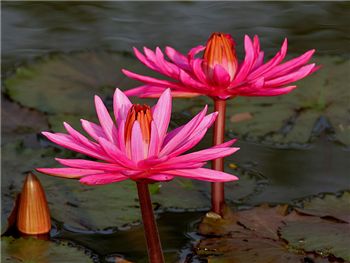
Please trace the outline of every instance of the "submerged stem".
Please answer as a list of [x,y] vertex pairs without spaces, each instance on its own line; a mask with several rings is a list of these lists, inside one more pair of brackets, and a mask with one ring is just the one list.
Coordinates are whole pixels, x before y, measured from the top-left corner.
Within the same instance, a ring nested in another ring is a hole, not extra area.
[[[214,125],[213,145],[217,145],[224,142],[225,132],[225,128],[226,106],[226,100],[218,99],[214,99],[214,110],[218,112],[218,115]],[[212,201],[211,199],[212,205],[212,211],[216,213],[221,215],[223,206],[225,201],[224,190],[224,183],[218,182],[213,182],[211,190]],[[212,161],[212,167],[214,170],[223,171],[224,169],[224,158],[220,158]]]
[[148,187],[148,183],[144,182],[137,182],[137,187],[142,216],[143,223],[145,236],[147,243],[148,255],[150,263],[164,263],[164,258],[163,256],[161,244],[157,227],[156,222],[154,217],[152,204]]

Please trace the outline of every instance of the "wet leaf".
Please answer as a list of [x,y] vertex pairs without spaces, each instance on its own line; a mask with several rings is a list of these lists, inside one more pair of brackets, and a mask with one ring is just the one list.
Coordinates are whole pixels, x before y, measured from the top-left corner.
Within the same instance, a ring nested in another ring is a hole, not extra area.
[[307,201],[304,201],[302,205],[304,207],[296,210],[304,214],[322,217],[331,217],[345,222],[350,223],[350,192],[344,192],[340,198],[334,195],[328,194],[322,198],[318,197],[313,198]]
[[138,83],[128,79],[121,73],[121,68],[134,68],[135,60],[117,53],[97,52],[82,52],[63,55],[55,55],[40,61],[27,67],[22,67],[17,69],[16,74],[9,78],[5,82],[5,91],[12,99],[18,102],[22,105],[52,114],[59,114],[76,113],[91,115],[95,115],[93,100],[94,95],[100,95],[107,103],[111,103],[113,94],[115,87],[119,87],[123,89],[128,89]]
[[288,241],[289,245],[294,249],[301,250],[308,252],[314,252],[324,257],[332,255],[338,258],[341,258],[347,261],[350,261],[350,253],[349,249],[350,245],[350,225],[347,223],[339,223],[332,221],[326,220],[316,217],[307,217],[295,217],[292,219],[286,219],[285,221],[286,225],[281,228],[280,233],[282,238]]
[[221,238],[210,238],[201,241],[197,249],[197,254],[202,255],[209,255],[208,262],[211,263],[246,263],[244,262],[259,263],[277,262],[290,263],[301,262],[305,257],[304,255],[300,255],[289,251],[285,244],[279,241],[257,237],[250,231],[242,229],[238,232],[234,232],[229,236]]
[[15,103],[8,100],[9,99],[2,98],[2,119],[1,126],[3,142],[5,141],[7,142],[17,140],[20,138],[29,137],[32,133],[37,133],[48,128],[47,120],[45,115],[37,111],[22,107]]
[[[334,258],[334,256],[348,260],[346,252],[349,244],[349,231],[348,224],[329,221],[321,219],[317,217],[304,216],[294,212],[288,213],[288,205],[282,205],[274,207],[270,207],[266,205],[262,205],[252,209],[233,212],[227,206],[222,217],[211,212],[207,214],[200,225],[199,230],[200,234],[210,236],[201,240],[197,246],[197,254],[201,256],[208,256],[208,262],[235,262],[239,263],[250,262],[262,263],[273,262],[309,262],[328,262],[327,257]],[[318,234],[323,231],[328,233]],[[302,239],[304,245],[300,245]],[[331,238],[326,240],[327,235]],[[315,252],[319,256],[314,256]]]
[[209,217],[205,217],[200,225],[199,230],[201,234],[210,235],[227,235],[235,231],[242,229],[242,225],[246,229],[248,229],[255,233],[259,236],[265,238],[278,239],[277,229],[282,225],[282,221],[287,213],[288,205],[283,206],[271,207],[266,205],[262,205],[253,209],[235,212],[233,212],[227,207],[224,214],[222,219],[220,219]]
[[11,237],[1,237],[1,248],[2,254],[1,256],[2,262],[21,263],[19,262],[30,263],[50,263],[73,262],[71,263],[80,262],[93,262],[92,258],[86,255],[83,250],[79,249],[69,246],[67,242],[62,242],[59,244],[53,242],[47,241],[31,238],[23,238],[15,239]]
[[[118,228],[134,222],[140,222],[141,218],[135,183],[131,180],[104,186],[83,186],[78,181],[37,174],[45,190],[52,218],[65,224],[65,228],[75,231],[99,231],[110,228]],[[2,182],[3,218],[6,219],[12,211],[13,201],[21,189],[26,172],[38,167],[52,167],[57,165],[53,157],[73,158],[72,153],[52,148],[31,149],[19,144],[6,144],[3,148],[3,171]],[[152,200],[159,212],[168,210],[175,211],[201,210],[210,208],[210,183],[177,178],[170,182],[151,185],[151,191],[153,188]],[[236,182],[227,184],[228,194],[232,193],[235,198],[243,198],[251,193],[254,188],[254,178],[243,175],[241,183],[243,187],[238,187]],[[236,192],[235,188],[241,190]]]

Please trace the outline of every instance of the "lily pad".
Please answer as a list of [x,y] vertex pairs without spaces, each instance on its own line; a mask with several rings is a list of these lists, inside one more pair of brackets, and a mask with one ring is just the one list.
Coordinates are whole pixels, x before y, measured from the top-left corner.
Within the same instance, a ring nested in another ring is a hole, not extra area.
[[[265,239],[254,235],[250,231],[242,229],[238,232],[234,232],[231,236],[220,238],[213,238],[202,240],[197,248],[197,254],[202,255],[208,255],[208,263],[243,263],[247,262],[256,263],[279,262],[290,263],[301,262],[306,256],[294,253],[289,251],[285,244],[281,242],[269,239]],[[317,262],[316,260],[311,262]]]
[[288,219],[285,221],[286,225],[281,228],[280,233],[282,238],[288,241],[290,247],[294,249],[301,250],[308,252],[314,252],[324,257],[327,256],[334,256],[350,262],[350,225],[346,223],[339,223],[315,217],[303,217],[299,218]]
[[286,216],[288,207],[287,205],[283,206],[270,207],[266,205],[262,205],[253,209],[236,212],[233,212],[227,207],[223,216],[218,218],[211,216],[211,212],[209,212],[200,225],[199,230],[200,233],[206,235],[227,235],[233,232],[242,230],[242,226],[246,229],[256,233],[259,236],[265,238],[278,239],[277,229],[283,225],[282,221]]
[[3,142],[5,141],[8,142],[17,140],[23,138],[32,136],[33,133],[38,133],[39,131],[47,129],[48,127],[46,116],[40,112],[26,108],[22,107],[15,103],[10,101],[6,98],[2,98],[2,121],[1,126]]
[[[141,217],[135,184],[132,180],[109,185],[95,187],[82,185],[78,181],[37,174],[45,190],[52,217],[56,220],[63,223],[66,228],[75,231],[98,231],[123,227],[125,225],[141,221]],[[72,153],[51,148],[31,149],[20,144],[6,144],[3,148],[3,171],[2,182],[3,218],[6,219],[11,213],[16,195],[20,192],[26,172],[38,167],[47,167],[55,165],[54,156],[70,158]],[[210,205],[209,193],[210,189],[210,183],[177,178],[170,182],[151,185],[152,199],[158,212],[167,211],[188,211],[208,209]],[[252,192],[255,180],[251,176],[243,175],[241,191],[235,192],[238,187],[235,182],[227,185],[230,189],[227,193],[238,198],[243,198]]]
[[[289,94],[277,97],[251,98],[241,97],[229,101],[228,110],[228,127],[235,133],[253,140],[263,140],[271,142],[286,143],[296,143],[303,144],[311,142],[313,137],[325,130],[329,132],[333,131],[338,141],[346,145],[350,145],[350,107],[349,103],[350,97],[350,93],[347,88],[350,80],[350,75],[347,73],[350,66],[350,60],[343,58],[326,56],[324,57],[316,57],[315,62],[323,67],[320,70],[312,75],[297,83],[298,88]],[[232,116],[242,113],[249,113],[252,117],[239,123],[232,122]]]
[[125,89],[131,88],[136,82],[126,78],[121,72],[121,68],[135,68],[135,60],[129,57],[118,53],[96,52],[83,52],[60,55],[53,55],[27,67],[20,67],[13,76],[5,80],[5,91],[9,97],[24,106],[37,109],[43,112],[54,114],[77,113],[90,115],[94,115],[95,111],[93,103],[93,97],[96,93],[106,99],[111,97],[116,86]]
[[303,202],[302,208],[297,209],[297,211],[305,214],[310,215],[322,217],[331,217],[345,222],[350,223],[350,192],[344,192],[340,198],[335,195],[327,194],[323,198],[317,197],[311,199],[311,200]]
[[1,256],[2,262],[21,263],[19,262],[28,263],[48,263],[46,262],[54,263],[69,262],[73,263],[88,262],[94,262],[92,258],[85,254],[83,250],[75,248],[70,245],[66,242],[57,243],[31,238],[23,238],[15,239],[11,237],[1,237],[1,250],[2,254]]
[[[227,206],[222,217],[210,211],[203,220],[199,227],[199,232],[208,237],[200,241],[197,247],[197,255],[208,257],[208,262],[235,262],[239,263],[250,262],[258,263],[275,262],[329,262],[327,257],[339,257],[347,260],[344,248],[349,246],[348,238],[341,239],[350,231],[345,229],[349,225],[325,220],[316,217],[304,216],[294,212],[288,213],[289,209],[287,205],[282,205],[274,207],[270,207],[266,205],[262,205],[252,209],[233,212]],[[294,235],[293,228],[287,233],[291,236],[284,237],[279,231],[285,231],[289,224],[294,224],[301,223],[306,229],[310,221],[314,222],[313,227],[306,231],[304,236],[302,227],[296,229],[298,233]],[[325,227],[328,234],[333,230],[331,241],[326,242],[322,241],[325,234],[319,235],[318,233],[322,231],[322,227]],[[296,240],[298,236],[298,242],[309,237],[313,246],[309,245],[304,247],[299,247]],[[339,244],[340,240],[344,240],[344,244]],[[344,232],[340,236],[340,228]],[[333,240],[334,246],[329,246]],[[316,240],[320,242],[318,248]],[[325,252],[326,247],[330,249]]]

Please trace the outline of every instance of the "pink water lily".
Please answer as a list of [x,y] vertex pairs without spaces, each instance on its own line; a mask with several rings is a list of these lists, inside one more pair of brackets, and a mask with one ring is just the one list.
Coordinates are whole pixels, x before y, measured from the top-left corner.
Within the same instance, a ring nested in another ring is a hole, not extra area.
[[[154,51],[144,47],[144,54],[134,47],[134,52],[137,58],[149,68],[171,79],[160,79],[134,73],[125,69],[123,70],[124,74],[131,78],[144,83],[144,85],[127,91],[126,95],[145,97],[158,97],[167,88],[171,88],[173,96],[186,97],[205,95],[215,98],[226,99],[237,96],[274,96],[288,93],[297,87],[289,84],[305,77],[314,72],[318,68],[314,63],[307,64],[316,50],[309,50],[299,57],[283,62],[287,52],[287,38],[283,43],[279,52],[271,59],[264,63],[264,53],[260,48],[260,42],[258,36],[254,36],[253,41],[247,34],[244,39],[245,57],[240,63],[236,55],[235,43],[229,34],[219,33],[213,33],[205,46],[200,45],[191,49],[186,56],[171,47],[165,47],[166,58],[158,46]],[[202,57],[196,57],[201,51],[205,51]]]
[[77,179],[82,183],[90,185],[107,184],[130,179],[137,181],[170,181],[176,176],[193,179],[217,182],[221,182],[237,180],[236,176],[219,171],[203,168],[207,161],[217,158],[221,158],[230,155],[240,148],[231,147],[235,140],[229,141],[211,148],[189,153],[185,153],[196,145],[204,136],[207,130],[216,119],[217,113],[207,114],[207,106],[186,124],[167,133],[171,115],[171,94],[169,89],[165,90],[160,97],[156,105],[152,108],[146,105],[133,105],[120,89],[116,89],[113,104],[115,121],[113,120],[101,99],[95,95],[95,103],[97,114],[100,124],[96,124],[86,120],[81,120],[82,126],[91,139],[86,137],[74,129],[69,124],[63,123],[68,134],[43,132],[43,135],[53,142],[63,147],[99,160],[95,161],[82,159],[55,159],[65,168],[38,168],[37,170],[43,173],[55,176]]

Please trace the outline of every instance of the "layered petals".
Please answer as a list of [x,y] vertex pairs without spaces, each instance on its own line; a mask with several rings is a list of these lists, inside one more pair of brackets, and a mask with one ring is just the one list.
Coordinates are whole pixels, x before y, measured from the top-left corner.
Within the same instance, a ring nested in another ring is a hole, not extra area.
[[[289,84],[304,78],[319,69],[315,64],[307,64],[316,50],[309,50],[299,57],[283,62],[287,54],[288,43],[286,38],[278,53],[271,59],[264,63],[264,52],[260,50],[260,42],[258,36],[254,36],[253,41],[247,34],[244,38],[245,57],[241,62],[237,63],[235,44],[229,35],[220,33],[213,33],[214,41],[208,41],[207,46],[198,46],[191,49],[186,56],[171,47],[166,47],[165,52],[167,60],[158,47],[153,51],[144,47],[144,54],[134,49],[136,57],[149,68],[169,78],[163,79],[141,75],[127,70],[122,70],[127,76],[144,84],[140,87],[127,91],[127,95],[145,97],[159,97],[162,91],[168,88],[172,89],[172,95],[182,97],[189,97],[203,95],[215,98],[226,99],[237,96],[274,96],[287,93],[297,86]],[[201,59],[198,54],[204,51],[204,55]]]
[[[168,181],[177,176],[194,179],[218,182],[237,180],[235,176],[202,168],[206,162],[216,158],[222,158],[236,152],[239,148],[231,147],[235,140],[210,148],[182,155],[200,142],[208,129],[214,122],[217,116],[216,112],[207,115],[207,106],[186,124],[172,131],[168,132],[171,114],[171,92],[168,88],[162,93],[156,105],[152,108],[146,105],[132,104],[122,91],[117,89],[114,94],[113,109],[115,120],[113,120],[107,108],[99,97],[95,96],[95,103],[99,124],[93,123],[86,120],[81,120],[83,128],[92,139],[88,138],[66,123],[63,124],[68,134],[43,132],[48,139],[60,146],[88,156],[98,160],[72,159],[64,159],[56,158],[57,162],[66,167],[60,168],[37,168],[39,172],[70,179],[78,179],[81,183],[89,185],[97,185],[113,183],[129,179],[136,181],[146,180],[151,181]],[[162,54],[147,51],[148,55],[155,61],[163,58]],[[184,63],[185,57],[174,58]]]

